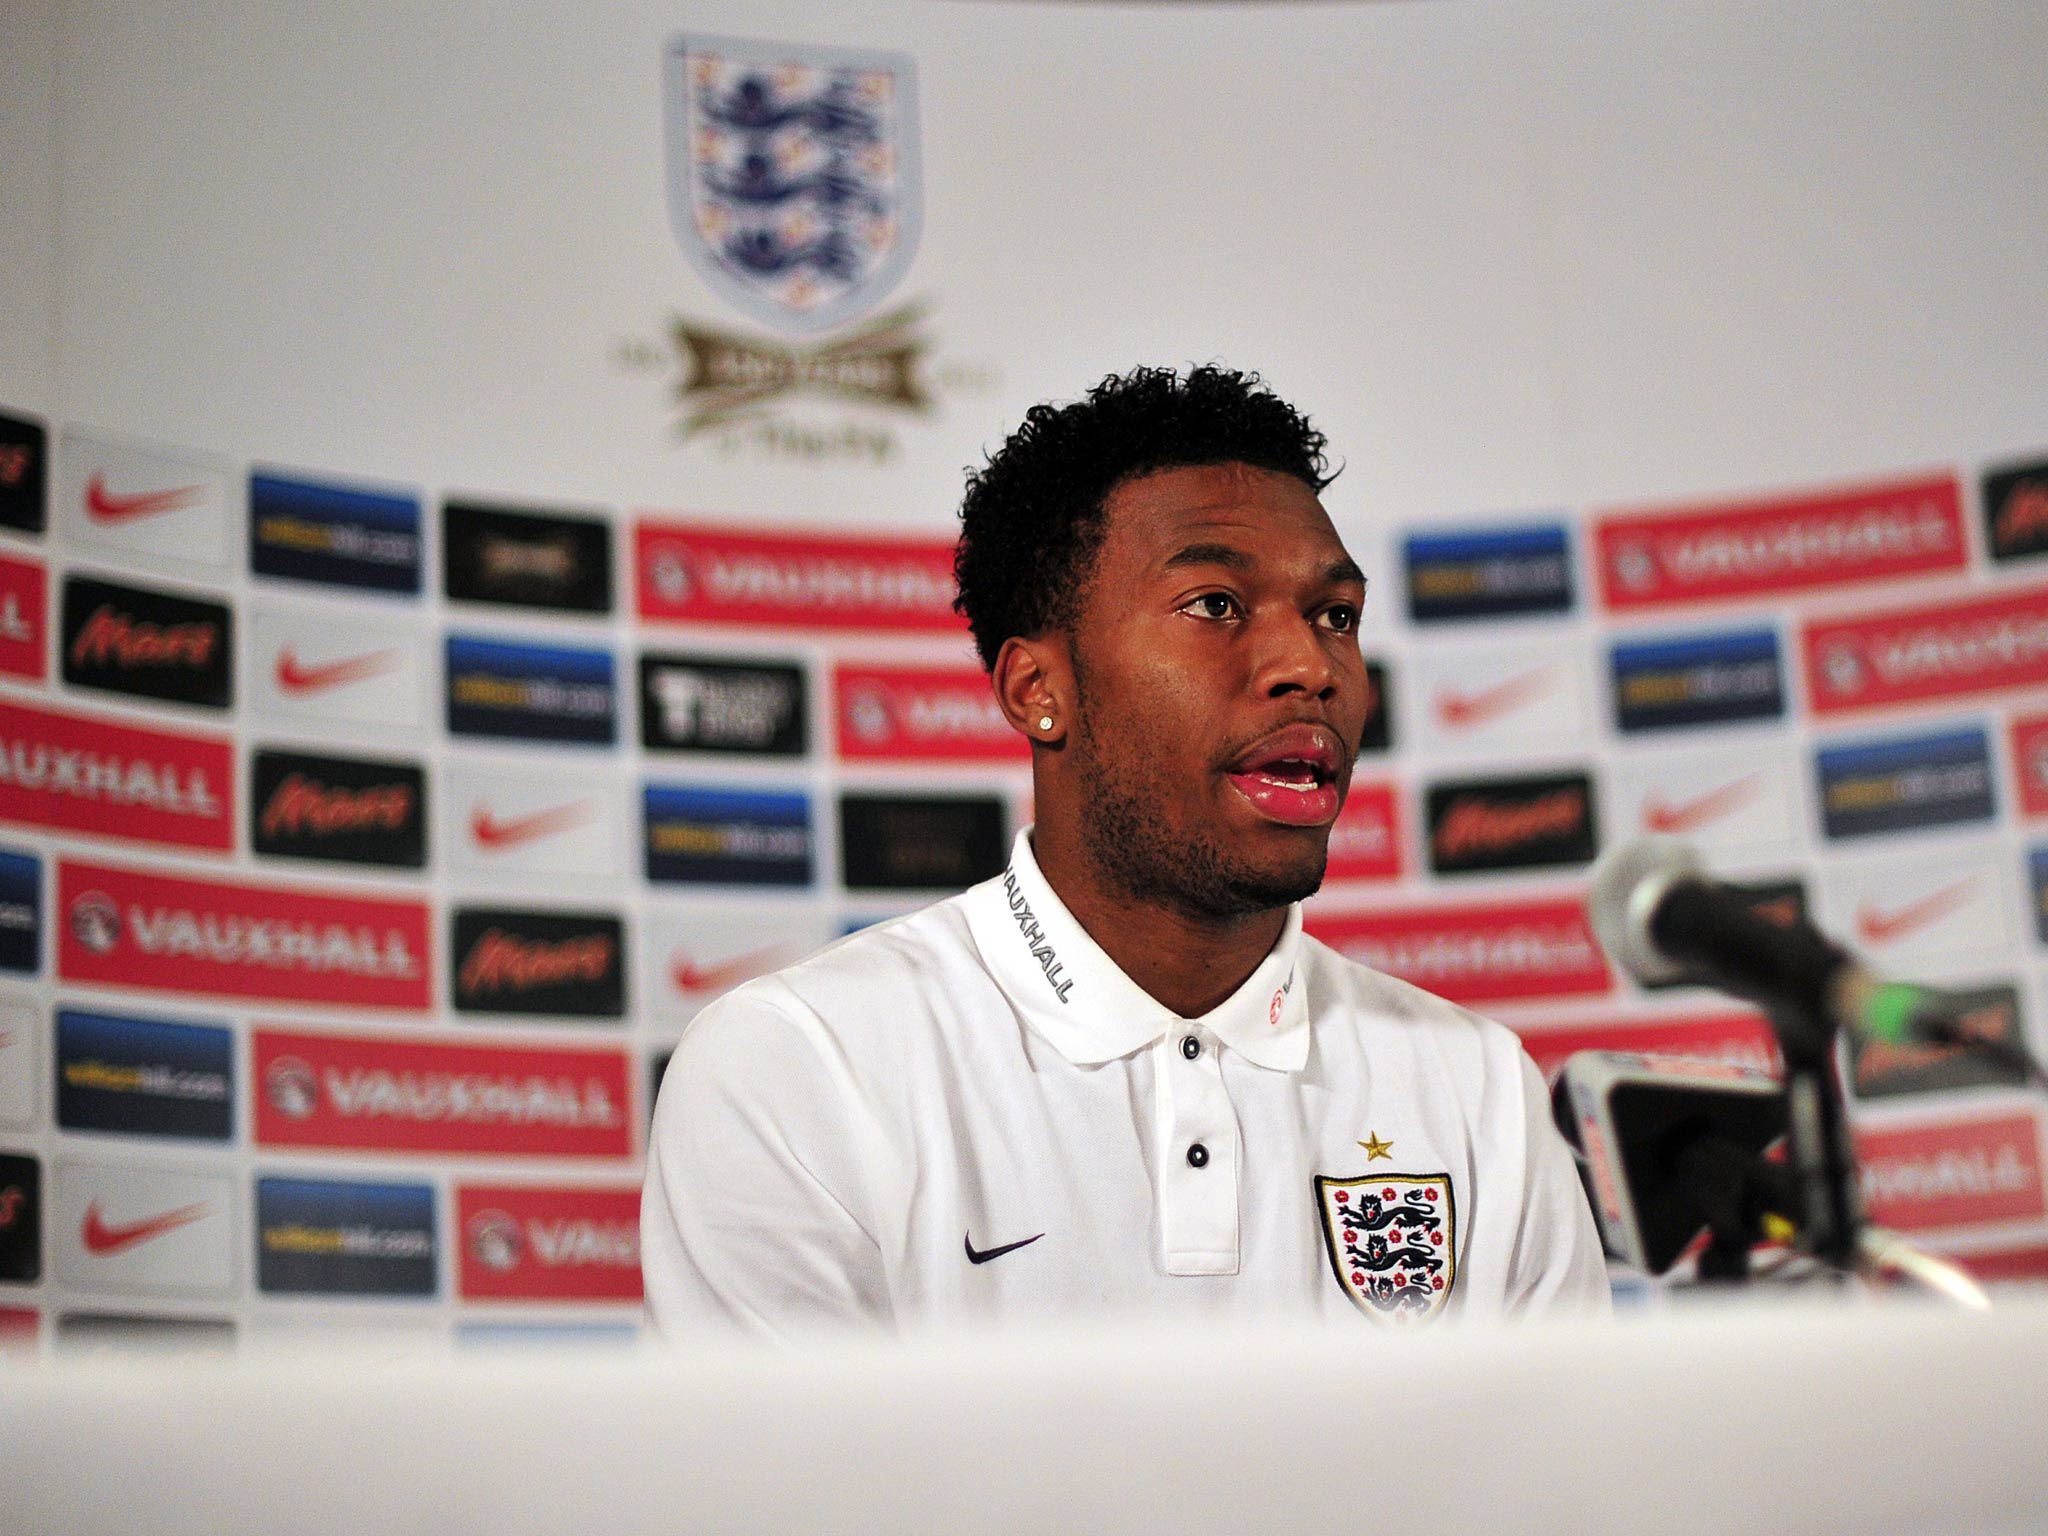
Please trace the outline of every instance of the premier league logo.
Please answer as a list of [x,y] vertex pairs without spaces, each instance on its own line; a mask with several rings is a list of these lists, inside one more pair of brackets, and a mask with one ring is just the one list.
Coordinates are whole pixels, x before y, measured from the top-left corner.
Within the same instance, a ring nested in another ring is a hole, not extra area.
[[794,334],[823,331],[871,308],[902,277],[919,235],[919,175],[914,71],[908,57],[847,50],[683,36],[671,43],[666,61],[669,204],[672,223],[685,253],[725,299],[761,322]]
[[1453,1193],[1449,1176],[1388,1174],[1344,1180],[1318,1175],[1315,1187],[1327,1251],[1338,1280],[1352,1300],[1369,1315],[1402,1323],[1424,1321],[1442,1310],[1451,1293],[1455,1277]]

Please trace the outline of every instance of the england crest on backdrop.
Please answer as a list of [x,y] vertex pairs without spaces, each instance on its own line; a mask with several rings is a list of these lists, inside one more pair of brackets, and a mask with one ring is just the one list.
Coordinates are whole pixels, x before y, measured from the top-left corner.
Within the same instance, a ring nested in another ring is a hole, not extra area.
[[665,61],[666,132],[670,217],[683,251],[719,295],[753,318],[786,333],[815,333],[851,319],[877,304],[907,271],[921,230],[920,174],[914,65],[906,55],[684,35],[671,41]]

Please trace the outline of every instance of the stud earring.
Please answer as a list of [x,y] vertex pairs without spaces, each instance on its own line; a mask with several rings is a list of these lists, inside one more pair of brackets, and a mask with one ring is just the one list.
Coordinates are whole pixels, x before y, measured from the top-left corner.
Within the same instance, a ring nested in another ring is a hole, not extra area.
[[1041,717],[1038,723],[1040,729],[1048,731],[1053,729],[1055,723],[1053,717],[1047,715]]

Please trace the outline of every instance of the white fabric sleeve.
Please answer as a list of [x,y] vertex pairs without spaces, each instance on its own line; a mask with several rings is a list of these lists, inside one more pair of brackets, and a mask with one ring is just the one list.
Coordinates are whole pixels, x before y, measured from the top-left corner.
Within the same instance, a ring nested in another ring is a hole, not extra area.
[[709,1330],[739,1330],[781,1338],[831,1327],[888,1326],[891,1308],[863,1157],[865,1106],[827,1033],[796,999],[770,980],[720,999],[694,1020],[671,1058],[660,1089],[650,1140],[641,1213],[641,1252],[648,1315],[659,1332],[673,1341]]
[[1527,1317],[1550,1315],[1607,1315],[1613,1307],[1602,1245],[1571,1150],[1552,1119],[1550,1095],[1535,1063],[1518,1047],[1527,1151],[1525,1162],[1526,1188],[1510,1273],[1509,1314]]

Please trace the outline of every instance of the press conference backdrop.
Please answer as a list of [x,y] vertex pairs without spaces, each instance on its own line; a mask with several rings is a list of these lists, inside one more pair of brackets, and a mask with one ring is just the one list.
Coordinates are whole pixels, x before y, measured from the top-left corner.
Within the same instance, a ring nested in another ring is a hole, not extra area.
[[[0,1327],[25,1344],[161,1333],[230,1341],[357,1322],[444,1338],[637,1327],[636,1193],[649,1106],[667,1052],[696,1009],[739,980],[993,872],[1029,809],[1027,756],[996,715],[950,603],[948,549],[961,472],[1032,405],[1140,361],[1256,366],[1327,429],[1344,470],[1325,500],[1373,580],[1363,635],[1379,697],[1311,929],[1348,954],[1509,1020],[1546,1067],[1586,1045],[1773,1059],[1761,1021],[1703,993],[1636,991],[1596,951],[1580,902],[1598,848],[1648,831],[1684,835],[1774,911],[1803,909],[1886,968],[1979,989],[1977,1029],[2041,1048],[2048,829],[2048,305],[2038,280],[2048,121],[2031,110],[2048,17],[1994,4],[1497,8],[1457,4],[1210,8],[612,3],[405,16],[346,1],[318,9],[28,4],[6,60],[0,489]],[[1998,1275],[2035,1273],[2048,1253],[2040,1102],[1967,1052],[1883,1049],[1847,1063],[1872,1212]]]

